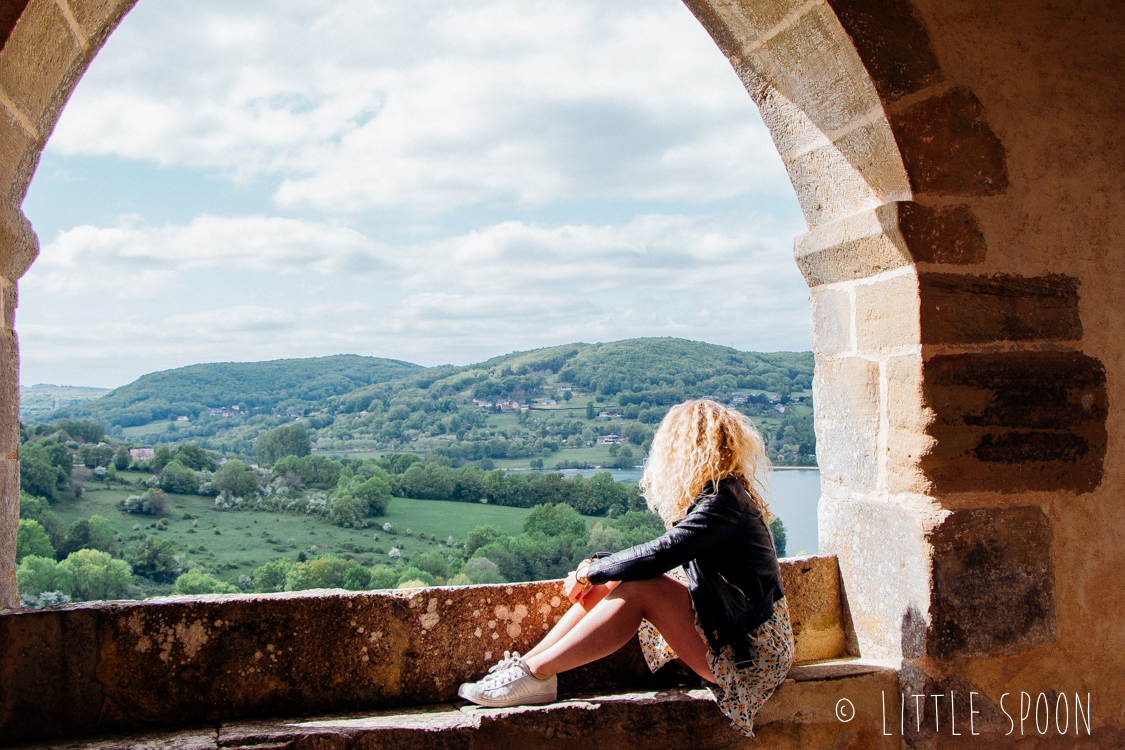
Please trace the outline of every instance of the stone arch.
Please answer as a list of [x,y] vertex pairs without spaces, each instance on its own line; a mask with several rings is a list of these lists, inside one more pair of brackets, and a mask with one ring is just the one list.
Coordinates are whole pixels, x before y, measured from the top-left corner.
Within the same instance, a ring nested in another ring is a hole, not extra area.
[[[795,240],[795,257],[811,288],[819,451],[824,486],[819,518],[822,549],[838,555],[858,654],[895,663],[908,692],[976,689],[994,702],[1003,691],[1099,689],[1096,720],[1113,725],[1112,707],[1125,702],[1125,626],[1107,624],[1089,632],[1087,619],[1112,612],[1112,574],[1125,560],[1112,532],[1124,484],[1119,374],[1125,359],[1125,328],[1115,305],[1123,275],[1118,237],[1125,235],[1125,202],[1116,181],[1125,170],[1125,150],[1116,135],[1121,107],[1116,93],[1125,68],[1125,6],[1106,0],[1061,8],[1042,0],[984,5],[967,0],[684,0],[723,50],[761,110],[797,192],[810,231]],[[35,257],[38,243],[19,207],[44,143],[78,78],[134,0],[8,0],[0,4],[0,178],[0,304],[3,310],[0,382],[0,606],[15,603],[13,560],[18,478],[18,351],[14,328],[17,282]]]

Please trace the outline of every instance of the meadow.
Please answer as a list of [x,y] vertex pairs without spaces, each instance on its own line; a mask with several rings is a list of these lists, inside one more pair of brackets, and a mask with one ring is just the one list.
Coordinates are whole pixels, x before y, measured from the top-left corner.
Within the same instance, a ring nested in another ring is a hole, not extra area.
[[[169,494],[170,513],[162,517],[128,514],[119,506],[123,499],[146,489],[140,482],[150,475],[133,472],[119,472],[119,477],[133,484],[125,485],[87,481],[81,498],[64,495],[50,509],[68,526],[95,513],[104,517],[125,540],[125,546],[136,543],[139,533],[169,539],[195,563],[223,580],[232,581],[271,560],[280,557],[295,559],[302,551],[310,558],[325,554],[354,559],[365,565],[393,562],[386,553],[397,547],[405,559],[443,543],[451,536],[460,542],[478,525],[492,525],[509,535],[518,535],[530,510],[486,504],[394,498],[385,516],[371,519],[372,526],[364,530],[336,527],[320,517],[256,511],[221,511],[210,496]],[[394,533],[386,533],[380,526],[390,522]]]

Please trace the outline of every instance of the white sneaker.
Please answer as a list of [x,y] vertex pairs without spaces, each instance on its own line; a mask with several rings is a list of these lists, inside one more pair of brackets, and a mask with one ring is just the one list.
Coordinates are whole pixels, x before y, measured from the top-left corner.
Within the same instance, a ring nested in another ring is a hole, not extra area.
[[491,707],[506,707],[555,702],[557,695],[557,676],[553,675],[543,680],[536,678],[518,653],[511,657],[505,651],[505,658],[477,683],[463,683],[458,690],[459,696],[476,704]]

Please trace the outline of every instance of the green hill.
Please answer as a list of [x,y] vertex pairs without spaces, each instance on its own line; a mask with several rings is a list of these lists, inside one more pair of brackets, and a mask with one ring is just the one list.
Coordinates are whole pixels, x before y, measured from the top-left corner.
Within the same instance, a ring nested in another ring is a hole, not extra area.
[[76,405],[99,398],[109,393],[111,389],[41,384],[20,387],[20,418],[26,420],[39,414],[44,414],[59,409]]
[[44,422],[62,418],[96,420],[107,428],[136,426],[183,416],[195,419],[213,409],[237,407],[246,413],[284,411],[291,408],[301,411],[328,397],[347,393],[364,386],[401,377],[425,368],[407,362],[354,355],[339,355],[319,358],[280,360],[263,362],[202,364],[148,374],[93,401],[37,415],[32,422]]
[[[406,451],[444,454],[454,463],[487,461],[510,467],[539,468],[634,465],[642,459],[654,427],[670,406],[690,398],[709,397],[735,404],[755,420],[780,463],[810,463],[815,450],[810,393],[814,362],[811,352],[758,353],[674,338],[647,338],[595,344],[577,343],[509,354],[468,366],[423,367],[389,360],[349,356],[271,362],[200,365],[150,374],[93,402],[38,416],[35,421],[93,419],[104,425],[108,434],[150,444],[188,440],[216,451],[254,455],[254,443],[261,432],[300,419],[317,452],[344,454]],[[617,434],[628,443],[619,449],[603,438]]]

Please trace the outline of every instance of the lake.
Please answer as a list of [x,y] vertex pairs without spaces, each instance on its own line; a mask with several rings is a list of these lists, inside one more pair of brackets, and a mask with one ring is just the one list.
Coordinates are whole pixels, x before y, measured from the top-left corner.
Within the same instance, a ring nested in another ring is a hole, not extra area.
[[[815,469],[776,469],[769,475],[770,495],[768,499],[771,511],[781,519],[787,530],[786,556],[795,556],[801,553],[816,554],[818,550],[817,531],[817,506],[820,495],[820,472]],[[609,470],[616,481],[637,483],[641,477],[642,469]],[[560,473],[568,475],[578,473],[588,477],[602,470],[566,470]]]

